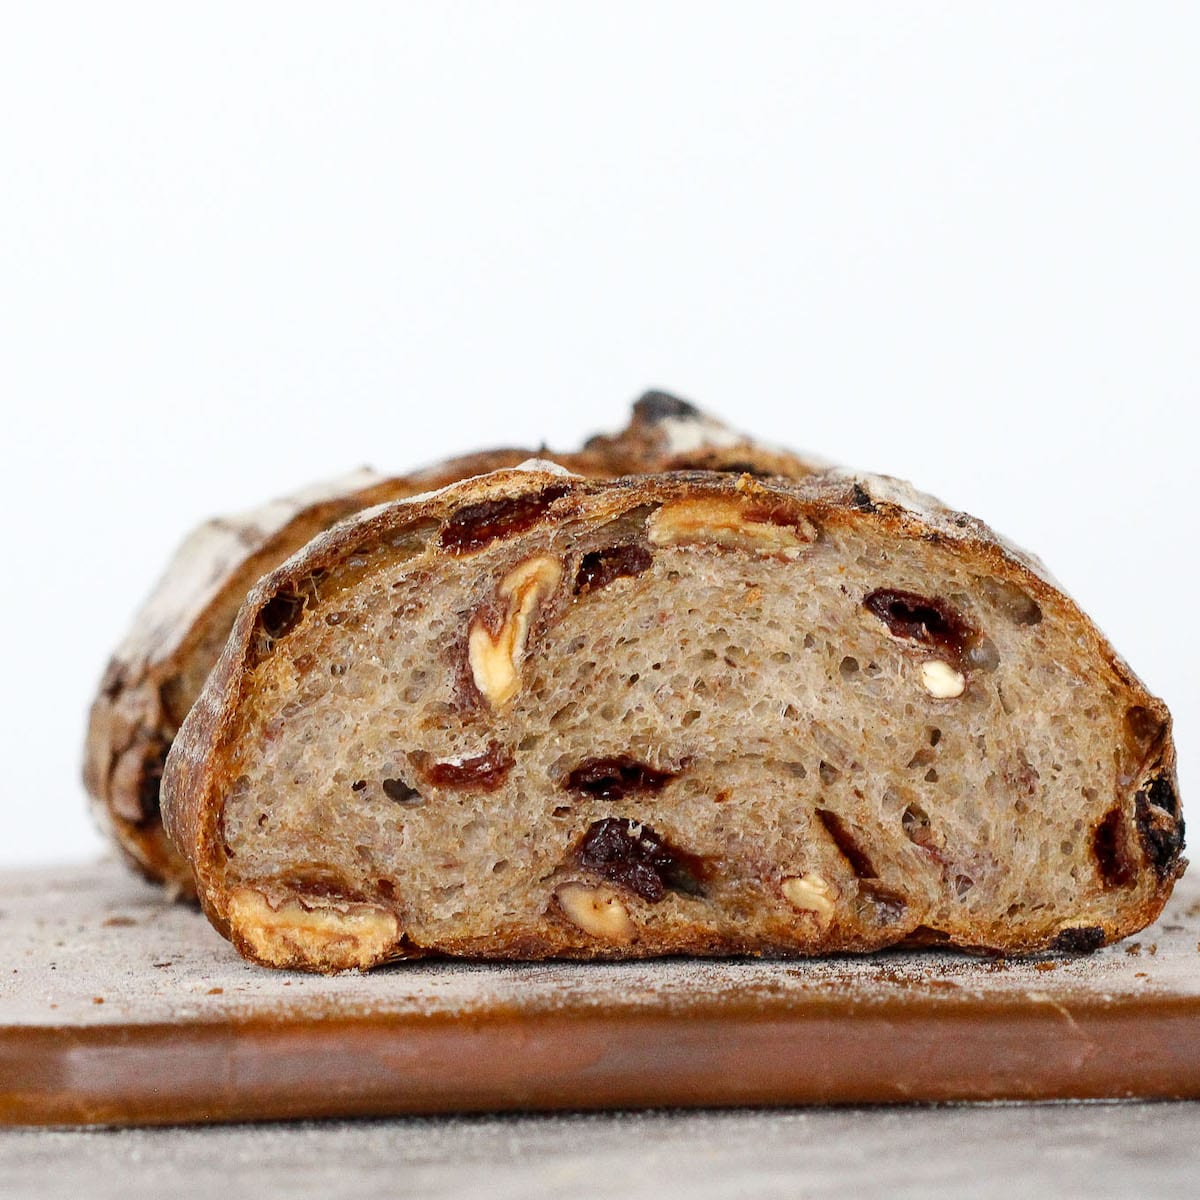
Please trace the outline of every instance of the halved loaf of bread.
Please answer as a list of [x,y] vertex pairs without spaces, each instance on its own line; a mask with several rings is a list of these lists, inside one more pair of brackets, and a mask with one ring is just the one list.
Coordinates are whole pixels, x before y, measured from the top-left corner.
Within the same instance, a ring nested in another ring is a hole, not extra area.
[[1183,863],[1169,716],[1043,569],[976,521],[890,480],[828,472],[793,481],[694,471],[596,482],[535,462],[371,511],[318,538],[254,588],[166,763],[163,804],[169,833],[194,870],[204,911],[244,954],[265,964],[329,972],[435,952],[491,958],[614,958],[666,954],[811,954],[909,944],[947,944],[1006,952],[1086,951],[1142,928],[1159,912]]
[[[171,743],[224,645],[238,610],[252,585],[323,530],[367,507],[428,491],[454,481],[516,464],[531,456],[530,450],[502,449],[459,457],[408,476],[388,478],[366,469],[250,511],[206,522],[186,538],[108,665],[91,709],[84,758],[84,781],[98,821],[115,842],[126,861],[152,880],[161,880],[185,895],[192,891],[190,869],[163,834],[160,812],[160,777]],[[584,476],[606,476],[694,467],[801,476],[819,468],[817,462],[755,444],[675,397],[651,391],[635,404],[632,422],[615,437],[595,436],[581,451],[547,456]]]

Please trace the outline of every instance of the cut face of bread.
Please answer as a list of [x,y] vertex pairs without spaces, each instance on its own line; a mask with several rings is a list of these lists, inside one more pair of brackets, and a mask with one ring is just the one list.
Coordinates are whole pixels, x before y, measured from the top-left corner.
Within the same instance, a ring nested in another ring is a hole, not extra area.
[[[363,509],[431,490],[464,478],[515,465],[530,456],[531,451],[504,449],[461,457],[408,476],[386,478],[366,469],[249,512],[208,522],[188,536],[110,662],[91,710],[83,775],[97,818],[132,866],[186,894],[192,889],[190,868],[163,835],[158,782],[172,741],[219,655],[241,605],[253,584],[319,533]],[[593,437],[581,451],[551,457],[584,476],[605,476],[694,467],[799,477],[819,468],[817,463],[752,443],[678,398],[650,392],[635,404],[632,422],[618,435]]]
[[1088,950],[1141,928],[1158,914],[1181,867],[1182,835],[1168,717],[1090,623],[1029,561],[977,523],[891,481],[826,473],[792,483],[700,472],[595,482],[534,467],[489,475],[364,515],[314,542],[255,588],[168,760],[163,792],[169,831],[193,868],[208,916],[247,955],[266,964],[332,972],[431,952],[499,958],[862,951],[900,943],[945,944],[1010,952]]

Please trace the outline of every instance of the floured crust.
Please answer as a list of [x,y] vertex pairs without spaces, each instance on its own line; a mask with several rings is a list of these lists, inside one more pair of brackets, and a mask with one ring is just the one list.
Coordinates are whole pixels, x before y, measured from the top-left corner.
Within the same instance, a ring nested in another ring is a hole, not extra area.
[[364,509],[434,490],[455,481],[516,465],[538,453],[582,475],[597,477],[689,468],[739,469],[797,477],[821,468],[819,461],[759,446],[677,398],[651,392],[636,403],[630,424],[617,435],[592,438],[582,450],[567,454],[506,448],[463,456],[403,477],[386,477],[366,468],[253,510],[205,522],[185,539],[108,664],[90,713],[82,776],[97,820],[133,868],[183,894],[192,892],[190,869],[164,836],[159,811],[159,777],[172,741],[224,643],[241,602],[255,582],[322,531]]
[[[631,914],[639,899],[607,883],[563,884],[540,925],[498,923],[487,933],[421,943],[405,925],[403,903],[318,888],[319,917],[305,909],[305,887],[281,883],[272,895],[250,900],[230,883],[222,823],[225,802],[241,769],[234,754],[256,667],[273,653],[278,640],[263,624],[283,600],[302,609],[314,582],[351,591],[383,561],[414,578],[448,555],[476,553],[476,544],[463,540],[464,514],[487,513],[494,504],[522,514],[521,537],[551,536],[571,520],[597,526],[642,513],[651,543],[685,551],[690,544],[781,561],[802,552],[818,530],[862,530],[948,552],[995,579],[1001,605],[1012,602],[1014,623],[1023,624],[1022,604],[1055,610],[1070,629],[1079,654],[1111,677],[1111,687],[1137,726],[1112,801],[1126,838],[1106,914],[1035,937],[997,938],[994,925],[946,937],[921,925],[905,932],[906,944],[952,944],[1005,951],[1088,950],[1142,928],[1157,916],[1184,865],[1169,712],[1141,684],[1085,615],[1052,584],[1040,562],[1002,542],[988,527],[890,479],[825,471],[792,482],[696,473],[663,474],[605,482],[573,478],[529,464],[522,470],[501,470],[375,510],[320,536],[251,590],[220,660],[175,741],[164,779],[164,814],[168,830],[195,873],[201,902],[211,921],[247,955],[265,964],[327,971],[435,952],[502,958],[547,957],[613,958],[661,954],[800,953],[875,949],[898,940],[880,928],[833,916],[842,889],[825,876],[802,872],[776,881],[791,910],[759,920],[752,935],[677,922],[651,935],[637,929]],[[498,711],[511,701],[510,679],[503,686],[481,700]],[[385,944],[383,909],[396,917],[395,936]],[[943,663],[947,670],[968,669],[965,661]],[[401,569],[395,566],[396,546],[407,556]],[[746,515],[736,533],[730,513]],[[842,854],[852,863],[856,852],[851,844]]]

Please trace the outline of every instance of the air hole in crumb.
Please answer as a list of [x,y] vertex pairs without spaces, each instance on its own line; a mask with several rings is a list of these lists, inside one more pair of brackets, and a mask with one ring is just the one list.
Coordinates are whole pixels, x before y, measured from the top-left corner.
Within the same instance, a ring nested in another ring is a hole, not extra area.
[[942,733],[941,729],[937,727],[930,727],[928,734],[929,742],[930,746],[937,746],[941,739]]
[[902,829],[907,837],[913,841],[918,841],[922,834],[930,827],[930,820],[926,812],[919,805],[910,805],[905,808],[901,818]]
[[904,896],[890,888],[867,881],[859,883],[859,895],[873,906],[875,920],[885,924],[891,923],[901,918],[906,910],[907,904]]
[[857,659],[851,656],[846,656],[841,661],[839,668],[840,673],[843,679],[848,679],[859,672],[859,663]]
[[330,674],[335,677],[340,677],[345,675],[347,668],[345,664],[341,663],[332,663],[330,666]]
[[421,798],[417,790],[413,788],[399,778],[384,778],[382,782],[382,788],[387,797],[397,803],[407,806],[415,806],[421,804]]
[[955,895],[960,898],[964,897],[974,886],[974,880],[970,877],[964,874],[957,874],[954,878]]
[[1133,706],[1126,713],[1126,723],[1132,737],[1139,746],[1148,746],[1161,736],[1165,727],[1163,721],[1143,706]]
[[354,782],[351,786],[352,790],[357,792],[363,790],[367,786],[365,780],[360,779]]
[[876,879],[877,874],[867,853],[860,847],[849,826],[834,812],[824,809],[816,809],[816,815],[834,843],[859,879]]
[[820,779],[823,784],[830,785],[837,781],[840,776],[840,771],[835,767],[822,759],[819,765],[818,771]]
[[261,628],[268,638],[274,641],[283,637],[299,623],[305,603],[304,598],[289,592],[282,592],[271,598],[262,609],[259,617]]
[[924,777],[925,781],[933,783],[938,781],[939,777],[935,768],[930,768],[926,773]]
[[1136,871],[1133,858],[1130,852],[1128,831],[1120,808],[1112,808],[1094,830],[1092,848],[1105,888],[1125,887],[1134,881]]

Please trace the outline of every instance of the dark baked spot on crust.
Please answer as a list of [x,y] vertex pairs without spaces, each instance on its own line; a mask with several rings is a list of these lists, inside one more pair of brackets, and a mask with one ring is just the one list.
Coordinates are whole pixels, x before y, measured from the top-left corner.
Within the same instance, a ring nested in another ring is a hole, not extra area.
[[1172,780],[1165,774],[1155,777],[1135,795],[1135,821],[1144,850],[1159,879],[1164,880],[1174,875],[1184,844],[1185,825],[1180,812],[1178,799]]
[[605,799],[620,799],[633,794],[656,793],[677,776],[676,772],[657,770],[629,755],[588,758],[570,772],[565,782],[566,789],[594,797]]
[[410,807],[420,804],[421,800],[419,792],[399,778],[383,778],[382,783],[382,789],[388,798],[399,804]]
[[436,787],[451,788],[469,788],[485,791],[493,791],[502,783],[514,764],[514,758],[496,742],[492,742],[485,753],[456,762],[446,761],[430,761],[426,758],[418,761],[419,770],[427,782]]
[[652,390],[643,394],[634,404],[635,417],[653,424],[672,418],[695,418],[700,416],[700,411],[692,403],[665,392]]
[[440,545],[451,553],[462,554],[473,552],[499,538],[521,533],[532,527],[553,503],[570,490],[569,485],[553,485],[534,493],[485,501],[460,508],[446,521],[439,536]]
[[1052,950],[1074,954],[1090,953],[1104,945],[1105,937],[1103,928],[1098,925],[1063,929],[1056,936],[1051,945]]
[[625,818],[605,818],[592,824],[579,842],[575,854],[580,866],[619,886],[626,888],[651,903],[662,901],[668,889],[690,895],[703,895],[702,882],[707,872],[703,859],[672,846],[650,827]]
[[1134,881],[1136,874],[1135,865],[1130,851],[1127,828],[1121,808],[1112,808],[1095,828],[1092,841],[1092,849],[1105,889],[1128,886]]
[[859,483],[855,482],[852,487],[852,503],[855,508],[864,513],[873,513],[879,510],[869,494]]
[[956,665],[962,666],[968,649],[978,641],[978,631],[951,604],[939,597],[929,597],[899,589],[882,588],[871,592],[864,597],[863,606],[885,624],[894,636],[930,647],[952,658]]
[[835,813],[829,810],[820,808],[815,811],[818,818],[840,852],[850,865],[855,874],[860,879],[877,879],[877,874],[868,855],[858,844],[848,825]]
[[305,598],[290,591],[282,591],[270,599],[260,612],[259,623],[263,633],[273,642],[283,638],[299,623],[305,604]]
[[653,560],[650,551],[642,546],[634,544],[619,544],[592,551],[583,556],[574,585],[575,595],[586,594],[603,588],[618,578],[636,576],[649,568]]

